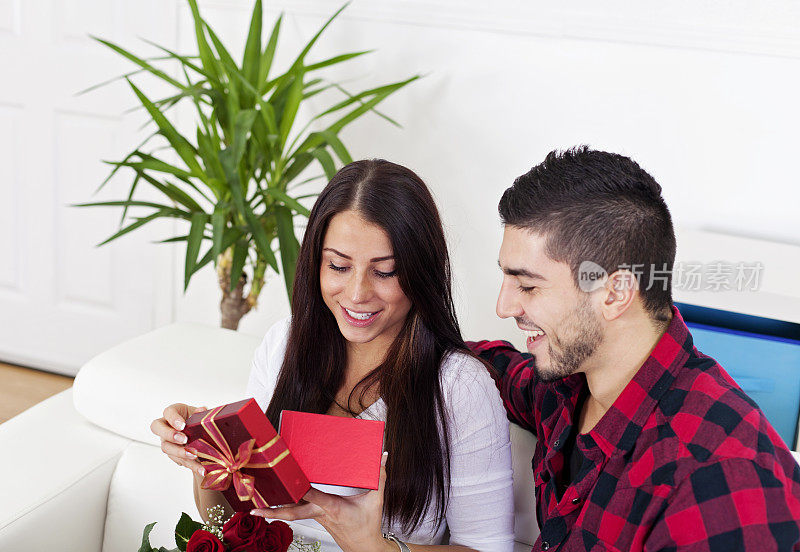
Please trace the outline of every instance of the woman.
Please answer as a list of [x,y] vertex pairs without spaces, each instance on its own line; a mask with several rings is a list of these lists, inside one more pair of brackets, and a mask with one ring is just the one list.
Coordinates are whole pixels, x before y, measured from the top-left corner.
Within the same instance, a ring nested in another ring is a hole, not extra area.
[[[379,490],[342,498],[313,488],[299,505],[255,512],[268,518],[294,521],[294,531],[324,540],[323,549],[368,552],[405,550],[398,543],[383,538],[382,531],[387,529],[416,550],[450,550],[511,551],[513,508],[508,422],[498,394],[484,366],[468,352],[460,336],[451,295],[450,266],[442,227],[433,199],[421,179],[409,169],[380,159],[354,162],[341,169],[321,193],[311,213],[298,260],[292,304],[293,318],[272,327],[256,353],[248,387],[276,428],[281,410],[295,410],[385,420],[385,450]],[[202,467],[182,446],[186,439],[176,438],[185,418],[196,409],[174,404],[152,425],[170,459],[195,470],[195,495],[201,513],[207,505],[225,502],[221,494],[199,489]],[[440,546],[447,528],[452,546]]]

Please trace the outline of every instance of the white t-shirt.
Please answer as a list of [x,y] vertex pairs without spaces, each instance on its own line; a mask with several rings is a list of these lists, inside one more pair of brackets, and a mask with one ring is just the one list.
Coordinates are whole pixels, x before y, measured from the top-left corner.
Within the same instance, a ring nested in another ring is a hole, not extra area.
[[[511,454],[508,420],[498,392],[485,367],[477,360],[462,353],[454,353],[444,359],[441,373],[443,394],[450,421],[451,440],[450,491],[445,523],[436,524],[434,508],[429,508],[414,533],[404,534],[400,527],[387,528],[402,540],[414,544],[441,544],[447,527],[450,533],[450,544],[463,545],[482,552],[511,552],[513,548],[513,500]],[[271,399],[284,358],[290,322],[289,318],[272,325],[255,353],[246,394],[254,398],[265,411]],[[323,552],[341,551],[326,531],[314,519],[291,522],[295,535],[321,541]],[[357,417],[386,421],[386,404],[379,399]],[[334,489],[321,485],[313,486],[329,493]],[[336,494],[345,494],[337,487]]]

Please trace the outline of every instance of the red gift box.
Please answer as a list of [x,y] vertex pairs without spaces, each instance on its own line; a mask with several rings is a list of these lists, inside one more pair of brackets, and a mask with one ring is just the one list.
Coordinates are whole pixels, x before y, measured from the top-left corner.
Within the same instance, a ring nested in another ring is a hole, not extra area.
[[368,489],[378,489],[381,457],[383,449],[384,422],[291,411],[282,411],[280,425],[280,434],[310,482]]
[[310,483],[283,440],[270,423],[254,399],[247,399],[205,411],[198,412],[190,416],[183,431],[189,440],[187,446],[197,451],[198,459],[204,466],[206,471],[202,487],[221,491],[234,510],[243,511],[275,505],[296,503],[310,490]]

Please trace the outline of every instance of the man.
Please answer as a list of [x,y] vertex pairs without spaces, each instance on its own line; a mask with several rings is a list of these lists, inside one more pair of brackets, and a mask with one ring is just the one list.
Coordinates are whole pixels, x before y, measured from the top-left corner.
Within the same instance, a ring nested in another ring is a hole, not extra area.
[[800,470],[784,443],[755,404],[714,360],[693,347],[691,335],[671,299],[671,272],[675,254],[675,239],[670,215],[656,180],[627,157],[580,147],[563,153],[553,152],[505,191],[498,207],[505,230],[498,261],[504,277],[496,308],[500,318],[513,317],[527,336],[527,355],[500,341],[472,343],[471,348],[489,362],[511,420],[533,432],[538,439],[533,461],[538,520],[542,532],[533,550],[694,551],[800,551]]

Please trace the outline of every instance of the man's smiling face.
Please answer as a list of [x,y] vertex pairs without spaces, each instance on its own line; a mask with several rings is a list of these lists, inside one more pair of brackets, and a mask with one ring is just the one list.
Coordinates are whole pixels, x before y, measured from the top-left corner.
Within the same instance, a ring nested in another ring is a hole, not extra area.
[[541,380],[551,381],[585,370],[585,365],[602,341],[602,328],[599,317],[591,301],[591,294],[582,292],[575,284],[569,265],[551,259],[546,252],[546,236],[507,224],[499,256],[499,265],[504,274],[496,311],[501,318],[515,317],[518,327],[527,334],[527,349],[535,358],[535,370]]

